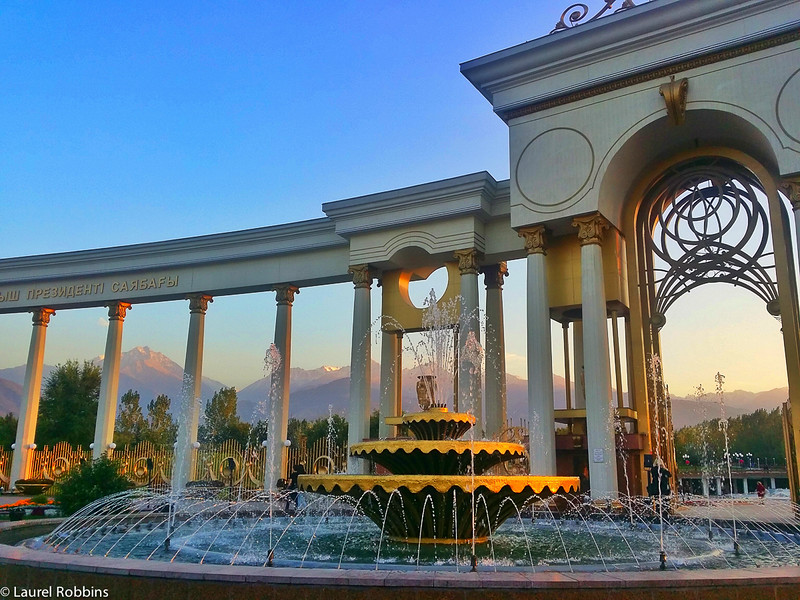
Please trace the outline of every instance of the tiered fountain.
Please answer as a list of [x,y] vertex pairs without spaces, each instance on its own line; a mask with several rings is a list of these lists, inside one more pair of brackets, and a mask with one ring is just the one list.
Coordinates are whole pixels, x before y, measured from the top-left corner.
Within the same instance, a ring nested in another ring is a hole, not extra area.
[[434,382],[431,376],[418,389],[421,411],[386,420],[408,431],[413,438],[368,441],[351,446],[349,455],[369,461],[388,473],[371,475],[306,475],[299,478],[299,486],[305,491],[330,495],[346,495],[356,499],[359,508],[393,540],[448,544],[485,542],[496,528],[535,498],[544,499],[556,493],[577,493],[579,488],[579,477],[489,475],[489,471],[505,463],[525,458],[525,447],[517,443],[460,439],[475,425],[475,417],[468,413],[449,412],[444,404],[430,404]]

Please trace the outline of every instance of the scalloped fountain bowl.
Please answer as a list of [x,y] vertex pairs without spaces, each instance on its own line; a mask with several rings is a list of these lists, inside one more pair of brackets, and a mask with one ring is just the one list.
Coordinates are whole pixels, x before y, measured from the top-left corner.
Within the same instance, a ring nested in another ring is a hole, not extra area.
[[391,540],[433,544],[486,543],[491,533],[507,519],[515,515],[534,498],[542,500],[556,494],[578,493],[580,480],[576,477],[513,475],[493,475],[486,472],[526,456],[524,445],[514,443],[461,439],[474,425],[476,417],[467,413],[449,413],[446,407],[439,406],[417,413],[404,415],[396,420],[411,433],[414,438],[372,441],[351,445],[350,455],[377,464],[390,474],[384,475],[305,475],[299,477],[299,487],[308,492],[337,496],[346,495],[357,501],[358,506]]

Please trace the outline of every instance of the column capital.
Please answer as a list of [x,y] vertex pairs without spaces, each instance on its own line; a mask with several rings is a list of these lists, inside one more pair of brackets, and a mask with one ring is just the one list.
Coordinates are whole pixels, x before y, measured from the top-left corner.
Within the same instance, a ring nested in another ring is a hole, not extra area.
[[115,320],[124,321],[126,314],[127,310],[131,309],[131,304],[129,303],[123,302],[115,302],[108,305],[108,314],[109,320]]
[[506,261],[502,261],[497,264],[485,265],[482,269],[484,276],[484,282],[487,289],[502,289],[504,282],[504,278],[509,274]]
[[189,303],[190,313],[196,313],[205,314],[208,308],[208,304],[213,302],[213,296],[202,294],[195,294],[187,297]]
[[581,246],[593,244],[601,245],[604,231],[610,228],[610,222],[597,212],[593,214],[574,218],[572,222],[573,227],[577,227],[579,241]]
[[479,271],[478,259],[479,255],[477,250],[473,248],[454,251],[454,257],[458,259],[458,267],[461,275],[472,274],[478,275]]
[[292,305],[295,295],[300,293],[299,287],[289,284],[274,286],[274,290],[276,293],[276,301],[278,305]]
[[546,254],[546,228],[542,225],[522,228],[518,230],[518,236],[524,238],[525,248],[528,254]]
[[353,281],[355,289],[362,288],[371,289],[372,280],[373,278],[369,270],[369,265],[365,264],[359,265],[351,265],[348,269],[348,274],[353,275]]
[[31,314],[33,314],[32,321],[34,326],[40,326],[47,327],[50,321],[50,317],[55,314],[55,310],[50,308],[43,307],[36,310]]
[[778,189],[785,194],[791,203],[793,210],[796,211],[800,210],[800,176],[785,178],[778,185]]

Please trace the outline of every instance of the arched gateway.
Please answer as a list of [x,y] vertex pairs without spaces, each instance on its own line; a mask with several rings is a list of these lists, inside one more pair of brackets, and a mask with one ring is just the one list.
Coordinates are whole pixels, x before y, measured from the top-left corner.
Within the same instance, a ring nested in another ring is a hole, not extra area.
[[[370,345],[361,343],[371,327],[370,296],[375,280],[383,281],[384,312],[411,331],[417,318],[406,301],[408,282],[447,264],[452,287],[447,294],[460,294],[462,315],[474,314],[483,272],[492,340],[483,340],[488,354],[485,395],[476,403],[480,425],[489,436],[497,434],[504,419],[502,286],[506,260],[526,258],[527,284],[528,395],[532,473],[572,475],[587,469],[593,497],[616,494],[624,474],[615,448],[624,442],[629,458],[625,465],[634,492],[641,492],[646,456],[657,453],[671,463],[674,459],[659,387],[648,374],[670,306],[684,292],[709,281],[729,282],[753,291],[782,323],[790,396],[790,480],[797,500],[797,457],[800,452],[800,334],[790,209],[800,208],[800,17],[795,0],[655,0],[640,6],[629,0],[580,25],[580,11],[558,25],[553,34],[464,63],[460,68],[509,127],[511,179],[498,182],[485,172],[323,205],[324,219],[180,240],[0,261],[0,313],[33,312],[33,328],[11,479],[27,476],[33,447],[46,327],[62,309],[108,305],[110,323],[94,449],[99,454],[112,442],[122,328],[127,309],[139,303],[188,298],[191,315],[185,367],[188,382],[201,381],[204,320],[214,296],[274,290],[278,307],[274,341],[285,358],[275,374],[283,434],[274,438],[278,457],[288,417],[292,305],[301,288],[350,280],[354,285],[353,331],[349,420],[351,443],[368,436]],[[394,416],[399,407],[400,328],[383,325],[381,416]],[[554,409],[551,320],[562,323],[568,380],[566,409]],[[178,443],[189,449],[197,436],[197,404],[188,401]],[[460,370],[455,398],[481,387],[474,370]],[[463,317],[458,324],[460,345],[477,326]],[[273,482],[285,468],[278,459],[272,466]],[[629,383],[627,396],[622,394],[623,373]]]

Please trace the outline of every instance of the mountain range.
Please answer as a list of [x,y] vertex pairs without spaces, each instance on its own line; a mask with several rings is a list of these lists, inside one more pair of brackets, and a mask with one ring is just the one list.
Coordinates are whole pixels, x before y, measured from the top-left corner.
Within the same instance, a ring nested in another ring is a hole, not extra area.
[[[291,392],[290,415],[296,418],[312,420],[333,413],[346,416],[349,397],[349,367],[322,366],[316,369],[291,368],[290,372]],[[183,368],[166,356],[147,347],[136,347],[121,355],[119,395],[132,388],[140,393],[142,407],[159,394],[167,394],[173,401],[172,409],[176,410],[181,391]],[[771,411],[788,397],[787,387],[757,393],[739,390],[725,393],[726,414],[730,417],[751,413],[760,407]],[[676,429],[720,416],[720,407],[711,393],[702,404],[692,398],[672,397],[673,421]],[[239,413],[243,419],[251,422],[268,417],[269,378],[262,378],[238,391]],[[21,398],[25,366],[0,369],[0,414],[18,413]],[[507,414],[515,423],[527,417],[527,381],[507,373]],[[410,412],[417,409],[415,386],[417,372],[407,368],[403,374],[403,409]],[[380,393],[380,366],[373,361],[371,383],[373,409],[378,407]],[[554,376],[555,405],[558,409],[565,407],[565,382],[562,377]],[[213,393],[226,384],[203,377],[202,398],[204,402],[212,397]],[[45,365],[43,375],[44,381],[56,367]],[[102,366],[102,357],[97,357],[92,362]]]

